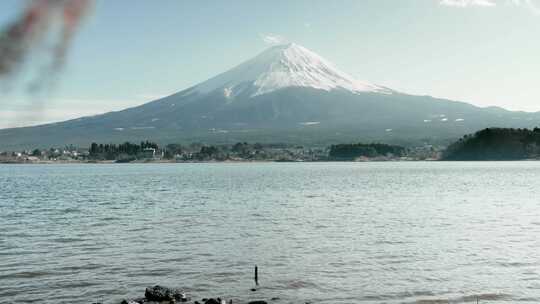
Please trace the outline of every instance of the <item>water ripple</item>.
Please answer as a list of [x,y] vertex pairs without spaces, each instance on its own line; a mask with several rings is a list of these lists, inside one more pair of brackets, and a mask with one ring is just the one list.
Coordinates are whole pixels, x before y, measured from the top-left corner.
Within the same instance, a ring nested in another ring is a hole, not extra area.
[[237,303],[250,299],[253,282],[253,265],[258,264],[261,285],[256,294],[258,298],[280,297],[276,303],[320,303],[327,304],[372,303],[476,303],[540,303],[540,263],[538,259],[540,227],[540,164],[531,162],[505,163],[365,163],[267,164],[96,165],[0,166],[0,303],[118,303],[123,297],[138,296],[147,285],[162,284],[183,288],[195,297],[213,295],[232,296]]

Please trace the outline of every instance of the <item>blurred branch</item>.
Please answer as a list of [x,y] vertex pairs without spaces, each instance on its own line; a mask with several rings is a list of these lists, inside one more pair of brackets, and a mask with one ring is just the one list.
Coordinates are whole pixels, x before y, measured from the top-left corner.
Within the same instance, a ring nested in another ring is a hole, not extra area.
[[60,33],[53,43],[52,59],[47,71],[41,77],[46,77],[58,72],[64,64],[67,52],[72,39],[81,21],[88,11],[92,0],[34,0],[29,2],[28,6],[17,19],[13,21],[4,28],[0,29],[0,78],[9,77],[17,73],[27,61],[33,50],[39,47],[50,31],[55,30],[54,24],[58,22],[60,26],[59,29]]

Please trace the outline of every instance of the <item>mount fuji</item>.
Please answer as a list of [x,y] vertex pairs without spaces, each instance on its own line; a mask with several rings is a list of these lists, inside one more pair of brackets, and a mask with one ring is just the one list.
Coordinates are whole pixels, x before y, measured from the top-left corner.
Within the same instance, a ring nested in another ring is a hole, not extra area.
[[0,130],[0,148],[28,148],[57,146],[70,144],[86,146],[93,142],[114,142],[152,140],[162,144],[183,142],[230,143],[241,141],[325,145],[342,142],[363,141],[376,141],[401,144],[446,143],[458,137],[485,127],[533,127],[540,123],[540,113],[514,112],[494,107],[482,108],[466,103],[424,96],[409,95],[386,87],[358,80],[337,68],[327,60],[304,47],[292,43],[272,47],[255,57],[229,70],[195,86],[166,97],[135,107],[115,112],[44,125]]

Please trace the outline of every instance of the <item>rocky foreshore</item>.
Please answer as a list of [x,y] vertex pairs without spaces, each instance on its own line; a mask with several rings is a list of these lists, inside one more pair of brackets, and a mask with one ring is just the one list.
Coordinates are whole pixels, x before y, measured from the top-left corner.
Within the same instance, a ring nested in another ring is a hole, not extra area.
[[[218,297],[214,298],[203,298],[199,300],[193,300],[185,294],[186,293],[179,289],[175,289],[157,285],[155,286],[146,288],[144,297],[129,299],[125,299],[119,304],[164,304],[181,303],[204,304],[233,304],[232,299],[222,299]],[[253,300],[246,303],[249,304],[267,304],[268,302],[264,300]],[[277,298],[272,298],[271,301],[280,300]],[[99,302],[95,302],[91,304],[103,304]]]

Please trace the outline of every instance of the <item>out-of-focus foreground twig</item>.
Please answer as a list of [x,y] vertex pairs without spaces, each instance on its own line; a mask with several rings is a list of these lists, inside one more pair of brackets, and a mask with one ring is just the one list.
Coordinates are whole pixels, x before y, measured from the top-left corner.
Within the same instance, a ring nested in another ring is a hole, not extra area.
[[[68,48],[75,32],[82,19],[88,11],[92,0],[32,0],[18,18],[0,30],[0,78],[10,77],[18,71],[28,59],[33,50],[39,46],[47,36],[48,32],[57,28],[61,32],[53,42],[52,57],[48,72],[56,72],[63,66]],[[53,26],[56,24],[60,25],[57,27]]]

